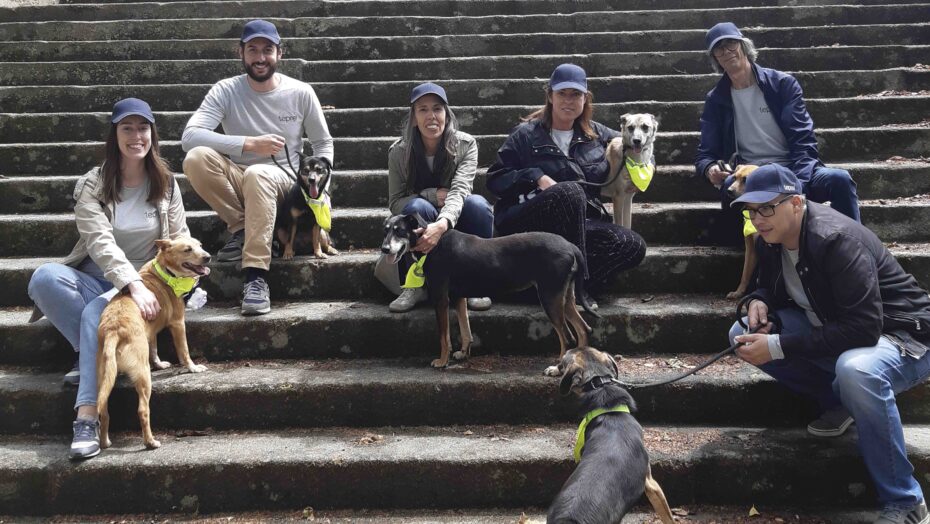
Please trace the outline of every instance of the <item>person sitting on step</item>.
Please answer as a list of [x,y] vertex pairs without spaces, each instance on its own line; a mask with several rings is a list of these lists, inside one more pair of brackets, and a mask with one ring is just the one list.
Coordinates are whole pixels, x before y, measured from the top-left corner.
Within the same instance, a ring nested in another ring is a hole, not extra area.
[[36,305],[30,322],[35,322],[45,315],[79,355],[73,371],[65,375],[65,383],[78,386],[75,407],[77,411],[70,454],[71,459],[89,458],[99,454],[99,424],[97,416],[97,379],[98,325],[105,306],[121,290],[129,294],[147,320],[154,318],[160,307],[155,295],[144,286],[138,270],[156,255],[155,240],[189,236],[181,192],[167,165],[159,154],[158,135],[150,106],[140,99],[128,98],[115,103],[111,114],[104,161],[79,179],[74,190],[75,220],[80,239],[62,263],[46,263],[37,268],[29,281],[28,294]]
[[[452,228],[484,238],[491,238],[493,231],[493,212],[490,204],[483,196],[472,194],[478,159],[477,143],[474,137],[459,130],[455,116],[450,108],[445,90],[435,83],[425,83],[415,87],[411,94],[409,111],[402,130],[402,136],[390,147],[388,155],[389,207],[392,215],[418,213],[428,224],[414,250],[426,254],[435,247],[444,233]],[[388,306],[391,312],[407,312],[428,297],[423,287],[403,289],[399,296]],[[475,310],[488,310],[491,306],[490,297],[467,298],[468,308]],[[413,261],[406,257],[398,266],[402,282]]]
[[[298,154],[303,148],[302,138],[305,132],[312,146],[313,154],[333,165],[333,143],[318,98],[310,85],[276,72],[276,67],[283,54],[281,39],[274,25],[264,20],[252,20],[244,26],[238,49],[246,74],[222,80],[211,88],[201,105],[187,123],[182,138],[182,147],[187,153],[183,163],[183,169],[195,191],[219,216],[231,234],[226,244],[217,254],[216,261],[240,261],[246,273],[241,309],[242,315],[256,315],[271,312],[270,293],[266,278],[270,265],[274,223],[278,206],[294,183],[294,179],[273,163],[272,156],[283,166],[300,164]],[[221,124],[225,135],[213,131]],[[289,152],[290,158],[280,155],[282,151]]]

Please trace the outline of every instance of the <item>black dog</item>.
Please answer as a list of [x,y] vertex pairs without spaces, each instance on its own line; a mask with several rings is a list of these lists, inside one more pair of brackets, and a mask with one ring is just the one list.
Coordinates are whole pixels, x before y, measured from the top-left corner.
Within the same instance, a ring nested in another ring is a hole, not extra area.
[[279,241],[283,247],[283,259],[288,260],[295,256],[294,245],[299,218],[308,214],[312,224],[312,245],[313,253],[317,258],[324,259],[329,255],[335,255],[339,253],[333,246],[327,230],[330,226],[325,224],[326,228],[321,227],[315,215],[309,207],[308,198],[317,201],[325,201],[324,206],[329,207],[328,195],[331,173],[329,162],[323,158],[306,156],[299,153],[300,164],[294,185],[286,194],[284,200],[278,208],[275,226]]
[[[429,299],[436,311],[441,347],[441,357],[431,362],[433,367],[446,367],[451,351],[448,311],[451,298],[455,305],[462,339],[462,349],[453,355],[457,360],[469,357],[472,339],[465,298],[482,297],[523,290],[535,285],[542,305],[559,337],[562,357],[569,346],[571,334],[568,324],[574,329],[579,345],[586,345],[590,328],[575,308],[575,293],[584,298],[583,281],[586,270],[584,257],[578,248],[558,235],[540,232],[516,234],[498,238],[486,239],[449,229],[427,256],[423,267]],[[394,254],[394,264],[419,241],[420,231],[428,225],[419,215],[397,215],[386,220],[384,240],[381,249],[384,254]],[[559,371],[552,365],[545,373],[555,376]],[[583,300],[583,309],[596,316],[587,302]]]
[[565,396],[574,391],[579,397],[583,417],[587,418],[595,410],[626,406],[627,411],[609,411],[590,420],[586,427],[578,465],[550,506],[547,520],[548,524],[563,523],[618,524],[630,508],[645,493],[663,524],[672,524],[674,520],[662,489],[652,477],[648,454],[643,444],[643,430],[631,413],[636,411],[635,402],[628,392],[613,381],[619,374],[617,364],[610,355],[590,347],[579,347],[566,353],[558,366],[563,374],[560,384],[560,393]]

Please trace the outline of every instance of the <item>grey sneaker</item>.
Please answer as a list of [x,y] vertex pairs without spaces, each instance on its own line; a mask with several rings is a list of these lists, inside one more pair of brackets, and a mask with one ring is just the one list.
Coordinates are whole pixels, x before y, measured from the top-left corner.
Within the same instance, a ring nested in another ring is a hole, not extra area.
[[807,429],[809,434],[819,437],[836,437],[840,436],[854,423],[854,419],[843,406],[839,406],[823,413],[820,417],[809,424]]
[[63,380],[64,384],[72,386],[78,386],[80,381],[79,359],[75,363],[73,368],[69,372],[65,374]]
[[238,261],[242,259],[242,250],[244,242],[244,229],[231,234],[224,247],[219,250],[216,255],[216,260],[221,262],[232,261]]
[[882,511],[874,524],[926,524],[930,523],[930,517],[924,500],[915,506],[909,508],[896,506],[886,506]]
[[427,293],[424,287],[418,288],[405,288],[399,296],[389,304],[389,311],[397,313],[398,312],[406,312],[412,310],[417,304],[426,300],[427,298]]
[[485,311],[490,309],[492,305],[492,300],[488,297],[474,297],[470,298],[467,298],[467,306],[469,310],[478,311]]
[[100,453],[99,428],[99,422],[95,420],[76,419],[73,423],[73,438],[68,456],[72,460],[79,460],[94,457]]
[[264,279],[260,277],[252,281],[244,283],[241,311],[242,315],[248,316],[265,314],[270,312],[271,308],[270,303],[270,291],[268,285]]

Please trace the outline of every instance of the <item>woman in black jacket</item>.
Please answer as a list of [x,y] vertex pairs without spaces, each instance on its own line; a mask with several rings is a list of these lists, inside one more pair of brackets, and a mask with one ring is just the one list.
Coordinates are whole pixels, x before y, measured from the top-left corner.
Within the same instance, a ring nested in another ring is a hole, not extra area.
[[588,270],[586,290],[602,289],[614,273],[637,266],[645,256],[646,246],[643,238],[631,230],[613,223],[599,199],[599,188],[580,185],[576,181],[605,182],[609,169],[606,153],[607,143],[621,134],[593,121],[593,96],[587,89],[586,75],[583,69],[573,64],[562,64],[555,69],[547,86],[545,106],[526,118],[524,123],[517,126],[499,150],[497,161],[488,171],[488,189],[500,198],[494,209],[497,235],[503,235],[531,231],[543,231],[559,234],[579,247],[586,257]]

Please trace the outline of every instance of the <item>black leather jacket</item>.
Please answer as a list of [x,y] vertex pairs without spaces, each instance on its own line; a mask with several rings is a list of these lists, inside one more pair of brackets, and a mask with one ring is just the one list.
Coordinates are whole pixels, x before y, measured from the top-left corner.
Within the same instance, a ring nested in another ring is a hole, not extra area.
[[[927,343],[930,333],[930,298],[925,290],[921,289],[913,276],[907,273],[872,231],[827,206],[808,201],[801,232],[797,270],[811,306],[824,326],[812,329],[810,336],[782,334],[779,342],[786,356],[838,355],[849,349],[874,346],[882,334],[895,333],[904,337],[905,343],[917,340]],[[760,256],[758,288],[750,295],[764,301],[772,312],[794,303],[787,294],[782,271],[781,245],[766,244],[760,237],[755,247]]]
[[[596,122],[592,122],[593,129],[598,135],[597,139],[587,138],[577,126],[569,148],[569,156],[564,155],[540,121],[533,120],[517,126],[498,151],[497,161],[488,169],[487,188],[500,198],[495,206],[495,218],[503,217],[508,209],[519,203],[520,197],[536,189],[538,179],[547,174],[557,182],[581,180],[604,182],[610,169],[605,155],[607,144],[614,138],[619,137],[620,133]],[[600,188],[583,186],[589,199],[599,199]]]

